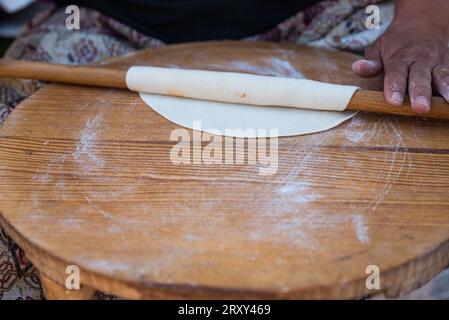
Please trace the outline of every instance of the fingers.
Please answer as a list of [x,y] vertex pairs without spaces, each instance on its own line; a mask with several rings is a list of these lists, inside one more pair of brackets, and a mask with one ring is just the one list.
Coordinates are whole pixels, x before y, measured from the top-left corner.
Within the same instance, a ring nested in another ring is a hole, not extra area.
[[408,88],[411,104],[413,110],[418,113],[424,113],[429,111],[431,107],[432,89],[432,81],[440,94],[449,102],[449,62],[436,65],[436,58],[431,61],[416,62],[410,65],[410,59],[397,59],[399,58],[382,59],[381,54],[376,45],[372,45],[365,50],[365,58],[355,61],[352,66],[353,71],[359,75],[365,77],[377,76],[383,69],[385,74],[384,81],[384,90],[386,102],[394,106],[402,106]]
[[406,90],[408,77],[409,67],[407,63],[403,61],[390,60],[390,61],[384,63],[385,76],[384,79],[384,92],[386,101],[390,104],[396,106],[400,106],[403,104]]
[[423,63],[417,62],[412,64],[410,68],[409,79],[409,92],[412,108],[415,112],[420,113],[424,113],[430,110],[430,106],[432,94],[432,66]]
[[354,62],[352,66],[353,71],[359,75],[363,77],[372,77],[377,75],[381,72],[382,68],[382,64],[379,50],[373,45],[365,50],[365,59],[360,59]]
[[445,64],[440,64],[436,66],[433,70],[432,74],[434,83],[436,88],[440,94],[444,97],[447,102],[449,102],[449,63]]

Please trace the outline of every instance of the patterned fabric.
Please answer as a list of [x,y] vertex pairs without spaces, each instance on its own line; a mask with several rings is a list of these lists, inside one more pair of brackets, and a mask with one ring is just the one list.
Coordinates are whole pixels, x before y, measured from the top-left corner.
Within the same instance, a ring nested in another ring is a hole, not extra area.
[[25,300],[40,299],[44,298],[43,297],[38,272],[26,258],[23,251],[8,237],[4,231],[0,229],[0,299],[21,299]]
[[[313,45],[317,42],[323,42],[322,47],[341,49],[339,38],[352,36],[365,45],[356,44],[357,42],[345,46],[344,49],[355,51],[363,51],[365,47],[379,36],[379,33],[367,32],[365,25],[366,18],[365,9],[368,5],[380,3],[383,0],[329,0],[327,1],[322,1],[316,5],[298,13],[294,16],[284,21],[271,30],[265,33],[248,38],[250,39],[268,41],[279,41]],[[382,30],[391,23],[390,13],[395,11],[393,2],[389,2],[390,8],[387,9],[382,3],[381,16]],[[363,41],[360,36],[361,33],[370,34],[370,42]]]
[[[71,31],[66,29],[65,24],[66,15],[64,9],[52,9],[37,16],[25,26],[20,37],[14,42],[5,54],[9,58],[69,64],[90,64],[105,59],[122,55],[143,48],[153,48],[165,45],[162,41],[142,34],[125,25],[91,9],[81,8],[81,30]],[[382,33],[392,20],[394,9],[393,2],[381,3],[381,26],[379,30],[367,32],[364,22],[366,17],[364,9],[367,5],[382,2],[382,0],[326,0],[298,13],[265,33],[246,38],[255,41],[280,41],[306,44],[321,47],[347,50],[359,52],[372,42]],[[42,299],[43,295],[37,271],[25,257],[23,252],[0,228],[0,299]],[[38,81],[0,79],[0,125],[17,104],[41,87],[42,83]],[[113,297],[97,292],[97,297],[101,299],[110,299]]]

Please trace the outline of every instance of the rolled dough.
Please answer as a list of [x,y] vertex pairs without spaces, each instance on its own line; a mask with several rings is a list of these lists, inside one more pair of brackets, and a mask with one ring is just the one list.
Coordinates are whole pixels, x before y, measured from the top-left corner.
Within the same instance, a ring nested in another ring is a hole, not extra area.
[[272,129],[277,130],[276,136],[289,136],[313,133],[333,128],[357,113],[344,111],[357,87],[337,85],[302,79],[262,76],[240,73],[207,71],[150,67],[131,67],[127,74],[127,86],[131,90],[140,92],[141,98],[154,110],[170,121],[185,127],[217,134],[240,137],[257,137],[273,135]]

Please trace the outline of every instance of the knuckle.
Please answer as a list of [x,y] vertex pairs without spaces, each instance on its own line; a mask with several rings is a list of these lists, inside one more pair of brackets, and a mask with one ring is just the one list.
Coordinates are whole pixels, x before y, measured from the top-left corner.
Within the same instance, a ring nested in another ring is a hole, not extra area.
[[390,76],[393,77],[406,77],[409,69],[408,65],[404,62],[403,61],[395,63],[390,61],[386,66],[385,64],[385,74]]
[[390,73],[395,73],[402,74],[407,73],[408,69],[408,65],[405,62],[401,61],[393,61],[395,60],[391,61],[385,66],[386,71]]
[[411,73],[410,76],[409,82],[411,86],[416,87],[429,87],[431,86],[432,78],[431,76],[426,74],[420,73]]
[[435,81],[436,85],[439,89],[444,89],[448,87],[449,87],[449,79],[443,79],[441,80],[437,80]]
[[444,65],[440,64],[440,65],[435,66],[432,73],[433,77],[436,81],[441,81],[448,80],[449,78],[449,65]]
[[448,86],[449,86],[449,77],[443,77],[439,78],[435,77],[434,80],[434,81],[437,85]]
[[399,85],[405,85],[405,84],[407,80],[407,74],[405,73],[400,72],[396,71],[390,71],[385,74],[385,79],[387,83],[395,83]]
[[429,62],[430,60],[423,61],[419,60],[413,62],[410,67],[411,69],[426,70],[431,70],[435,64],[433,64]]
[[430,84],[432,80],[432,76],[429,70],[429,72],[412,71],[414,72],[410,72],[410,84],[417,86],[430,86]]
[[418,62],[415,63],[410,66],[410,72],[411,74],[426,75],[430,75],[433,68],[433,66],[426,64]]
[[387,91],[405,93],[406,89],[406,81],[387,81],[385,84],[385,91]]
[[410,74],[410,81],[409,79],[410,84],[414,85],[415,86],[424,86],[428,87],[431,85],[432,77],[430,73],[422,73],[416,72]]
[[412,95],[419,96],[431,96],[432,92],[431,87],[429,86],[414,86],[411,91],[412,93]]

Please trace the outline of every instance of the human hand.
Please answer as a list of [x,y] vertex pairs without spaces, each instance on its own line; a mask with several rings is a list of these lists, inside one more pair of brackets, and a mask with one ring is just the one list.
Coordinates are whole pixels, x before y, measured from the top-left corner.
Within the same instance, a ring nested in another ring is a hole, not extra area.
[[[437,19],[426,17],[419,19],[418,17],[403,19],[399,16],[381,37],[365,51],[365,59],[358,60],[353,65],[354,72],[365,77],[375,76],[383,70],[385,75],[384,82],[384,91],[386,100],[390,105],[399,106],[403,104],[407,88],[413,110],[418,113],[423,113],[429,111],[433,85],[437,92],[449,102],[449,19],[440,24]],[[422,1],[428,5],[427,1]]]

